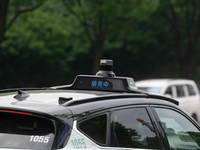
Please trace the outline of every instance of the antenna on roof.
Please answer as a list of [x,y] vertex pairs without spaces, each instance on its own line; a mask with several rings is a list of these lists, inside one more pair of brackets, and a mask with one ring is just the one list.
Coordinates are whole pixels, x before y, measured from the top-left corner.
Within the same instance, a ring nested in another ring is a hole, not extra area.
[[22,101],[27,99],[30,95],[27,93],[21,90],[18,90],[18,94],[13,97],[19,101]]

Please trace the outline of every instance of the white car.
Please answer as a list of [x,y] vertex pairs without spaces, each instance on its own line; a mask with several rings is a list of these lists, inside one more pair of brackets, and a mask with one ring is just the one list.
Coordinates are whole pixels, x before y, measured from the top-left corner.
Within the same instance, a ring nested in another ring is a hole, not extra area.
[[175,99],[137,89],[132,78],[114,76],[116,75],[112,71],[112,60],[102,60],[100,66],[100,71],[95,75],[78,75],[72,84],[66,85],[41,88],[31,88],[9,89],[0,90],[0,150],[145,150],[200,150],[200,125],[190,116],[178,106],[178,101]]
[[199,91],[196,84],[193,80],[181,79],[150,79],[146,80],[143,80],[135,82],[136,86],[140,89],[147,91],[156,93],[164,95],[169,96],[179,101],[179,106],[181,107],[190,115],[197,121],[200,121],[200,100]]

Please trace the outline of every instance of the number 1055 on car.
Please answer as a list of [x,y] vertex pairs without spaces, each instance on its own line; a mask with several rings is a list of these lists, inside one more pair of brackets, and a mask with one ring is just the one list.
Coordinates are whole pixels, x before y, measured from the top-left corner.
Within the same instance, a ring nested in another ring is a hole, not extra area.
[[49,139],[50,137],[45,136],[33,135],[31,136],[30,137],[30,142],[34,142],[47,143],[49,142]]

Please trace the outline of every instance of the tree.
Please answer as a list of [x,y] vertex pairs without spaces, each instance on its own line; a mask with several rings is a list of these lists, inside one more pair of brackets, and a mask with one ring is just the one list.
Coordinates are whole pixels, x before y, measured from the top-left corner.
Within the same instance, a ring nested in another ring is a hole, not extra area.
[[116,1],[112,0],[98,0],[92,1],[82,0],[70,1],[66,0],[62,0],[68,11],[74,15],[77,18],[81,25],[84,29],[86,37],[89,41],[91,45],[93,53],[93,62],[92,73],[96,73],[99,68],[99,62],[102,56],[105,46],[106,41],[109,34],[109,29],[112,25],[112,27],[119,22],[126,22],[131,20],[135,18],[143,17],[156,8],[157,1],[149,2],[151,1],[137,0],[125,0],[127,1],[121,0]]
[[179,67],[179,71],[180,77],[185,78],[192,78],[194,69],[195,62],[197,58],[197,53],[200,35],[200,22],[199,20],[200,16],[200,12],[199,8],[200,6],[200,1],[198,0],[189,0],[191,1],[185,0],[162,0],[161,2],[160,0],[160,5],[159,10],[164,18],[170,23],[173,29],[175,37],[176,53],[177,60]]
[[[17,0],[18,1],[12,0],[0,0],[0,54],[1,52],[1,44],[4,36],[6,32],[12,25],[19,16],[23,13],[35,10],[37,8],[45,1],[43,0],[42,1],[40,0],[29,1]],[[8,19],[8,13],[10,13],[14,16],[10,19]]]
[[51,1],[47,1],[41,7],[34,11],[23,13],[15,22],[12,26],[6,33],[4,37],[4,41],[2,43],[2,50],[0,64],[0,77],[1,83],[0,88],[29,87],[36,87],[58,85],[63,84],[67,84],[71,83],[75,76],[71,73],[71,69],[68,62],[71,57],[70,52],[67,47],[69,47],[68,40],[66,37],[68,37],[68,28],[66,28],[66,24],[67,20],[61,15],[57,12],[58,8],[62,7],[62,3],[55,2],[54,4],[52,0]]

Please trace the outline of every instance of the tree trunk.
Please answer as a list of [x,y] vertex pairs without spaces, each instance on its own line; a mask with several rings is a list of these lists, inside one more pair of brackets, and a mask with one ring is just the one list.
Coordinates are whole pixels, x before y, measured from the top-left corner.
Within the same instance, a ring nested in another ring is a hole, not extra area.
[[94,51],[93,61],[92,68],[92,74],[94,74],[94,75],[99,71],[100,67],[100,61],[102,57],[104,46],[104,40],[103,43],[98,43],[98,42],[97,40],[98,45],[97,43],[94,47],[93,45]]
[[182,60],[179,64],[179,68],[180,78],[186,78],[191,79],[193,75],[193,71],[194,67],[193,69],[194,63],[193,59],[195,59],[190,57],[191,56],[184,56],[186,57],[182,58]]
[[195,38],[195,40],[191,42],[188,44],[188,48],[186,52],[182,57],[180,60],[179,64],[180,66],[180,77],[185,78],[191,78],[193,77],[194,67],[196,56],[197,49],[197,45],[199,41],[200,40],[196,40]]
[[1,45],[5,31],[6,31],[6,24],[7,12],[9,1],[10,0],[0,0],[0,55],[1,53]]

